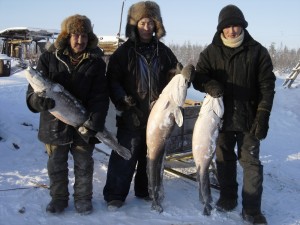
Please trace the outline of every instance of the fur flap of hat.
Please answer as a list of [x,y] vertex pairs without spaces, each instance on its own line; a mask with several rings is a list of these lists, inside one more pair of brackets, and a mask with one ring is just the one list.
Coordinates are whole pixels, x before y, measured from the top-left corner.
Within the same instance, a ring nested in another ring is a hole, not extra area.
[[54,44],[57,49],[63,49],[68,45],[69,41],[70,34],[75,33],[87,33],[88,35],[88,41],[87,48],[91,49],[96,48],[98,44],[98,40],[97,36],[93,33],[93,28],[91,22],[89,18],[83,15],[76,14],[68,17],[64,19],[61,25],[61,32],[57,38]]
[[227,5],[221,10],[219,14],[217,30],[220,31],[221,31],[225,28],[231,25],[239,25],[244,28],[245,28],[248,26],[248,22],[246,21],[244,16],[242,12],[237,6],[233,5]]
[[155,25],[155,36],[159,39],[166,35],[166,32],[163,23],[161,15],[160,8],[158,4],[152,1],[142,1],[132,5],[129,9],[127,19],[126,32],[125,30],[126,36],[132,40],[136,40],[137,32],[137,22],[143,18],[150,18],[154,21]]

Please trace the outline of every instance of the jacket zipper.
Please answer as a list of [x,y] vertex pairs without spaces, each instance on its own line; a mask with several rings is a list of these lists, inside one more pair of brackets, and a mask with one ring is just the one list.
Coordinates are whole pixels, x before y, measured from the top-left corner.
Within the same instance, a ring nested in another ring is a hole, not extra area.
[[148,84],[148,90],[149,94],[148,99],[148,106],[150,107],[151,103],[151,99],[152,93],[151,88],[152,82],[151,84],[150,68],[152,61],[153,57],[154,59],[155,53],[153,56],[150,61],[150,64],[149,64],[144,56],[138,52],[136,52],[143,60],[146,63],[147,67]]

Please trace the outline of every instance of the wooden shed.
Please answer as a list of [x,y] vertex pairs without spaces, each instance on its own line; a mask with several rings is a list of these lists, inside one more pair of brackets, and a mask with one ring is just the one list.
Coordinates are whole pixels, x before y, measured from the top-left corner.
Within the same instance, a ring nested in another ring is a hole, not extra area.
[[[46,44],[52,39],[53,41],[58,34],[59,34],[60,30],[48,29],[37,28],[25,27],[14,27],[8,28],[0,31],[0,38],[3,40],[2,53],[12,57],[23,59],[30,59],[34,55],[38,54],[38,50],[41,53],[46,50]],[[32,46],[33,42],[35,44],[32,50]]]

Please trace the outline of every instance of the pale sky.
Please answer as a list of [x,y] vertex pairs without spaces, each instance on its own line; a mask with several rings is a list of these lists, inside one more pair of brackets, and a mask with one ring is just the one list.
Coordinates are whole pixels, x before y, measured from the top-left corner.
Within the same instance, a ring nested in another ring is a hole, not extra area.
[[[243,11],[245,18],[248,22],[248,30],[253,38],[260,42],[263,46],[268,47],[274,42],[276,48],[287,46],[289,48],[300,48],[300,0],[292,0],[228,0],[156,0],[160,7],[164,24],[167,34],[163,40],[167,45],[168,43],[181,44],[187,42],[204,45],[210,43],[216,30],[220,10],[225,6],[229,4],[235,4]],[[0,31],[12,27],[32,27],[48,29],[59,29],[63,19],[74,14],[83,14],[90,18],[94,26],[94,31],[97,36],[107,36],[117,35],[120,23],[122,4],[123,0],[26,0],[0,0]],[[121,35],[124,35],[128,9],[137,0],[126,0],[125,2],[122,20]]]

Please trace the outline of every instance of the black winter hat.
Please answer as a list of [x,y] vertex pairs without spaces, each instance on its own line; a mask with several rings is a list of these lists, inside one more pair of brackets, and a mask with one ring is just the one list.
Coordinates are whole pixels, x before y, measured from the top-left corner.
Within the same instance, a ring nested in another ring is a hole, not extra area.
[[242,12],[237,6],[233,5],[227,5],[220,11],[218,19],[218,24],[217,29],[218,31],[222,31],[225,28],[231,25],[239,25],[244,28],[245,28],[248,26],[248,22],[246,21]]

